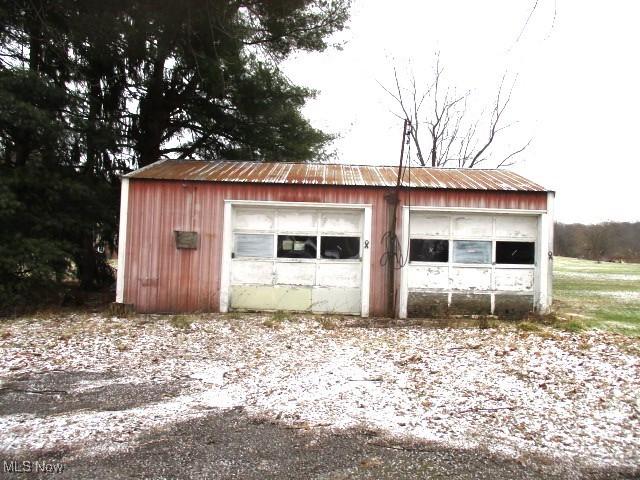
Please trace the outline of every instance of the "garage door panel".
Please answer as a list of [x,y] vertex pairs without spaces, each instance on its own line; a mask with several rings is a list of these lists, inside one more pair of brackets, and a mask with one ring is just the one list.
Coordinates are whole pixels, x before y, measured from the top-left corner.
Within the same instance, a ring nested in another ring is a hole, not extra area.
[[532,291],[534,283],[534,269],[504,269],[496,268],[495,273],[495,284],[496,290],[505,291]]
[[303,232],[315,234],[317,232],[318,214],[316,211],[309,211],[289,209],[285,210],[279,210],[278,213],[277,227],[280,234],[286,233]]
[[284,262],[277,262],[275,267],[276,271],[276,284],[283,285],[307,285],[312,286],[315,282],[316,264],[312,263]]
[[275,224],[275,210],[262,208],[235,208],[233,221],[234,229],[243,230],[273,231]]
[[311,310],[311,289],[303,287],[277,287],[253,285],[235,285],[231,287],[230,296],[230,300],[231,308],[243,310],[280,310],[307,311]]
[[526,238],[535,239],[537,235],[537,227],[538,223],[536,217],[524,216],[508,216],[502,215],[496,217],[496,228],[495,233],[497,237],[514,238]]
[[[291,206],[277,205],[272,208],[252,206],[232,207],[232,253],[229,286],[229,307],[238,310],[283,310],[354,314],[360,313],[362,304],[362,262],[358,260],[357,245],[352,248],[356,253],[353,259],[333,260],[328,252],[349,246],[341,237],[357,237],[362,242],[364,215],[362,209],[330,209],[302,206]],[[278,258],[274,253],[275,247],[274,242],[281,235],[322,236],[327,251],[323,258]],[[345,256],[353,255],[347,252]]]
[[331,287],[352,287],[356,288],[361,286],[361,263],[322,263],[318,264],[316,282],[318,286]]
[[235,260],[232,262],[231,273],[231,282],[233,285],[252,284],[271,285],[273,282],[273,263],[270,261],[255,261]]
[[320,216],[320,233],[323,234],[331,233],[335,234],[344,235],[350,234],[356,236],[360,236],[362,229],[362,212],[328,212],[322,212]]
[[310,311],[312,304],[311,289],[303,287],[274,287],[274,291],[276,298],[277,310]]
[[448,288],[449,282],[449,270],[448,266],[441,267],[437,266],[411,265],[410,264],[408,274],[408,285],[410,289],[444,289]]
[[453,216],[453,222],[454,236],[461,238],[468,238],[491,237],[493,233],[493,220],[491,216],[475,215],[469,215],[467,216]]
[[312,292],[312,311],[318,313],[333,313],[356,314],[360,313],[361,303],[361,288],[337,288],[315,287]]
[[410,222],[410,234],[412,237],[419,236],[434,237],[449,236],[450,230],[450,217],[445,215],[434,215],[421,213],[415,214],[415,213],[411,215]]
[[[459,210],[450,212],[420,210],[410,212],[409,227],[410,246],[415,248],[405,276],[407,313],[414,316],[448,309],[448,313],[464,313],[469,314],[488,313],[494,310],[502,315],[511,315],[516,310],[520,313],[530,311],[536,283],[536,265],[531,259],[531,250],[537,248],[539,216],[529,212],[523,213],[500,212],[490,213]],[[449,243],[449,255],[435,255],[436,248],[445,238]]]
[[451,267],[451,288],[457,290],[491,290],[491,268]]

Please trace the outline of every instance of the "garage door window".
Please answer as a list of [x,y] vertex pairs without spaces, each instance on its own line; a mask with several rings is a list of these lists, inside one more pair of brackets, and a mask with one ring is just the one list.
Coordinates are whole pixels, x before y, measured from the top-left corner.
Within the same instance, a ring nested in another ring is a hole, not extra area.
[[358,237],[321,236],[321,258],[326,259],[360,259],[360,238]]
[[317,254],[317,238],[314,236],[278,235],[278,245],[277,254],[278,258],[304,258],[315,259]]
[[535,254],[535,246],[534,242],[522,242],[500,241],[496,241],[496,264],[534,264]]
[[234,257],[260,257],[273,258],[273,235],[269,234],[235,234],[234,241]]
[[491,254],[492,242],[488,241],[478,241],[456,240],[453,243],[453,261],[456,263],[481,264],[490,264],[492,255]]
[[448,262],[449,256],[449,244],[448,240],[428,239],[410,239],[410,261],[435,262]]

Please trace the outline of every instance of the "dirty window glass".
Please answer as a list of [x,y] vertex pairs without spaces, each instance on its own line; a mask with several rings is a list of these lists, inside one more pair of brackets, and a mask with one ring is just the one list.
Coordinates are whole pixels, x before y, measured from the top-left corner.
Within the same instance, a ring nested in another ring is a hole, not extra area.
[[496,241],[496,264],[534,264],[535,254],[535,246],[534,242],[522,242]]
[[453,261],[457,263],[484,264],[491,264],[491,241],[477,241],[455,240],[453,246]]
[[410,261],[439,262],[448,262],[448,254],[449,244],[448,240],[422,239],[410,239]]
[[330,259],[358,259],[360,255],[360,237],[355,237],[354,237],[321,236],[321,258]]
[[273,235],[269,234],[235,234],[234,257],[273,257]]
[[280,258],[316,258],[317,246],[317,238],[314,236],[304,236],[282,235],[278,235],[278,241],[277,256]]

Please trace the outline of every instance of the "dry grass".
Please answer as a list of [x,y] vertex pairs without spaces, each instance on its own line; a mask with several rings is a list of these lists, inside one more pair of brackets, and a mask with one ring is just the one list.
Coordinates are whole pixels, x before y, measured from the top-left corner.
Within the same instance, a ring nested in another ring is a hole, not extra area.
[[118,351],[122,352],[130,350],[130,345],[122,340],[118,340],[115,342],[115,346]]
[[263,321],[262,323],[265,327],[272,328],[276,329],[281,328],[283,322],[291,320],[290,319],[286,312],[281,311],[277,311],[272,313],[270,317]]
[[194,318],[189,315],[173,315],[169,320],[170,324],[174,327],[180,329],[190,329],[193,322],[194,322]]
[[232,311],[223,315],[223,319],[224,318],[228,320],[240,320],[246,315],[241,312],[233,311]]
[[538,324],[527,321],[517,322],[516,327],[517,329],[524,332],[533,332],[538,333],[542,331],[544,329]]
[[338,324],[334,318],[330,317],[321,316],[318,320],[320,324],[321,327],[326,330],[333,330],[337,329],[339,325]]

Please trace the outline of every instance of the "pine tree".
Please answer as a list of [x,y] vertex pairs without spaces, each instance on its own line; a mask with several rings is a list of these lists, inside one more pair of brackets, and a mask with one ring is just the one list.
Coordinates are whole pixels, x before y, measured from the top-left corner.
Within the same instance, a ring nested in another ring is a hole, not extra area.
[[18,0],[0,4],[0,218],[4,224],[0,236],[0,293],[6,305],[28,297],[74,274],[84,288],[96,288],[114,280],[97,245],[115,242],[119,192],[119,175],[168,155],[180,158],[309,161],[320,159],[330,136],[312,127],[300,111],[314,92],[291,83],[280,70],[280,63],[296,50],[323,51],[332,33],[343,29],[348,18],[349,0],[257,0],[251,1],[189,0],[174,2],[151,0]]

